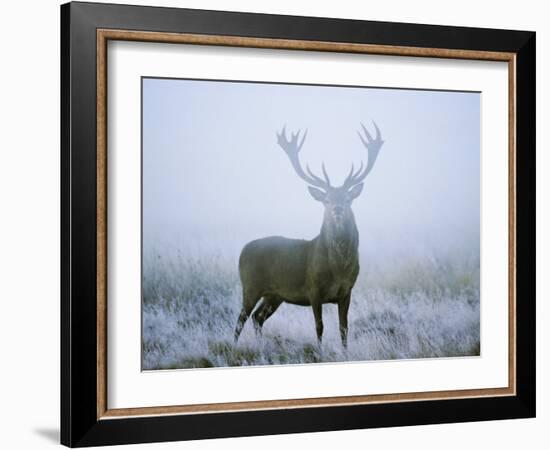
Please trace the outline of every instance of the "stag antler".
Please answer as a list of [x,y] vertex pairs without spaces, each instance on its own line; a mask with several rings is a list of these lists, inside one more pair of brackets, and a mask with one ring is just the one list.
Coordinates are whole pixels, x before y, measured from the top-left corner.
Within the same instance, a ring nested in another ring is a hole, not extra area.
[[376,132],[375,138],[373,138],[364,125],[361,122],[361,126],[365,135],[363,137],[359,131],[358,133],[359,137],[367,150],[368,158],[368,162],[366,167],[363,171],[363,162],[360,167],[355,173],[353,165],[343,185],[343,187],[348,189],[357,184],[363,181],[372,169],[376,160],[380,149],[384,142],[381,137],[380,131],[376,123],[373,121]]
[[307,164],[306,166],[307,175],[304,171],[301,166],[298,155],[304,143],[307,133],[307,129],[300,140],[300,130],[295,133],[291,133],[291,137],[289,141],[286,136],[286,126],[284,126],[281,133],[277,133],[277,141],[280,147],[284,150],[297,174],[305,181],[309,184],[327,190],[331,187],[330,180],[326,171],[324,163],[322,165],[324,180],[312,173],[312,172]]

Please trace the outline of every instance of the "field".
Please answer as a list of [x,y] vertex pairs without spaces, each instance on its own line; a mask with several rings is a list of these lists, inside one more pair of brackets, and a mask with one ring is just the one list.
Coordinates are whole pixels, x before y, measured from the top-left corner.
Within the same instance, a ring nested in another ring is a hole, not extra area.
[[353,292],[349,315],[349,343],[347,351],[341,347],[338,329],[337,306],[324,305],[323,316],[325,328],[322,346],[317,345],[312,309],[284,303],[265,324],[262,336],[257,336],[249,319],[237,344],[233,342],[234,327],[241,307],[241,290],[236,259],[213,253],[206,256],[193,256],[179,252],[166,257],[151,251],[143,260],[142,339],[142,366],[144,370],[285,364],[471,356],[480,354],[479,253],[411,258],[378,265],[362,263],[359,278]]

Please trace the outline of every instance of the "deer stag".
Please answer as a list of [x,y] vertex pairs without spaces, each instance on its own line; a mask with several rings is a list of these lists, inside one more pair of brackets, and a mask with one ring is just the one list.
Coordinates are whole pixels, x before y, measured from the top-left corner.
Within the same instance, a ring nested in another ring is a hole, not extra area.
[[361,124],[364,134],[358,133],[368,155],[368,163],[363,170],[363,163],[356,172],[353,166],[341,187],[333,187],[323,163],[322,167],[323,179],[314,174],[307,165],[304,171],[299,160],[299,153],[305,141],[307,129],[300,140],[300,131],[291,134],[290,141],[286,135],[285,127],[277,136],[278,145],[285,151],[297,175],[308,184],[308,189],[313,198],[324,204],[324,217],[320,234],[311,241],[274,236],[252,241],[245,245],[240,255],[239,270],[243,291],[243,303],[235,331],[236,343],[244,325],[258,302],[262,299],[252,318],[256,329],[259,334],[264,323],[283,302],[312,307],[314,316],[318,341],[321,345],[323,330],[322,305],[326,303],[337,303],[342,346],[347,347],[348,315],[352,289],[359,273],[358,250],[359,236],[351,206],[353,200],[359,196],[363,188],[363,182],[373,167],[383,142],[380,131],[374,122],[376,136],[372,138],[365,126]]

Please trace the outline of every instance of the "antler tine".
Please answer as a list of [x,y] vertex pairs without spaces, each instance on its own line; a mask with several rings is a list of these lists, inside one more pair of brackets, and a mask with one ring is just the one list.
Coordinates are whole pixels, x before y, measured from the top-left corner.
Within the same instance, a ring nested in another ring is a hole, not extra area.
[[361,172],[363,168],[363,161],[361,161],[360,164],[359,169],[358,167],[357,171],[354,171],[354,165],[353,162],[351,168],[350,172],[347,177],[346,180],[355,178]]
[[312,173],[308,166],[306,166],[307,174],[304,171],[300,163],[298,155],[305,141],[307,134],[307,128],[300,140],[300,130],[291,133],[290,139],[287,138],[286,133],[286,124],[280,133],[276,133],[279,146],[285,151],[297,175],[309,184],[326,190],[331,187],[325,168],[323,166],[323,172],[325,176],[325,181]]
[[361,124],[365,137],[358,131],[359,138],[367,150],[368,158],[367,165],[363,172],[363,164],[361,161],[361,167],[357,172],[353,173],[353,169],[349,174],[344,183],[343,187],[349,188],[363,181],[370,172],[374,165],[380,150],[384,142],[381,137],[381,133],[376,123],[373,120],[373,124],[376,131],[376,135],[374,139],[362,122]]
[[[318,176],[313,173],[309,166],[310,165],[306,165],[306,171],[309,176],[317,182],[326,185],[330,186],[330,182],[329,180],[327,184],[327,181],[322,179]],[[322,187],[324,186],[320,186],[318,187]]]
[[[368,131],[364,124],[362,123],[360,124],[367,139],[366,143],[369,143],[374,140],[373,139],[371,135]],[[360,137],[362,137],[360,133],[359,132]],[[363,143],[364,142],[363,139],[362,139]]]
[[359,169],[356,172],[354,169],[354,165],[352,162],[351,168],[344,182],[343,186],[344,188],[348,188],[356,184],[354,181],[355,179],[362,170],[363,168],[363,162],[361,161]]
[[381,133],[375,121],[373,119],[373,124],[375,128],[376,132],[376,140],[380,140],[383,144],[384,141],[381,138]]
[[330,179],[326,170],[324,162],[322,164],[322,170],[326,183],[330,186],[331,184]]
[[308,131],[308,129],[306,129],[302,137],[301,141],[298,146],[298,151],[300,151],[303,145],[307,135]]
[[354,173],[354,165],[352,162],[350,172],[348,174],[346,178],[346,180],[350,178]]

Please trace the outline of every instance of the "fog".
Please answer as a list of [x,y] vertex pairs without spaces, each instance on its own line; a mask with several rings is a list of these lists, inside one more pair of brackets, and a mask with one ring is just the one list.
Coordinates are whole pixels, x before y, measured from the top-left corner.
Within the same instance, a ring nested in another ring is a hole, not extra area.
[[[479,299],[480,94],[468,93],[207,81],[143,79],[143,200],[142,367],[146,370],[442,357],[480,355]],[[274,235],[312,240],[320,231],[324,206],[310,196],[306,184],[295,173],[284,151],[277,144],[276,133],[286,124],[287,131],[309,130],[300,156],[302,162],[320,175],[323,161],[334,185],[341,185],[352,164],[367,163],[367,152],[357,135],[361,122],[374,134],[373,119],[378,124],[385,142],[353,208],[360,236],[361,269],[351,297],[349,348],[344,351],[340,342],[336,307],[324,307],[325,329],[322,346],[317,346],[311,309],[284,303],[266,324],[261,340],[248,320],[237,345],[233,340],[235,324],[242,306],[242,289],[237,269],[239,252],[249,240]]]
[[373,120],[378,124],[385,142],[374,168],[365,181],[363,193],[354,202],[353,207],[360,236],[360,257],[375,260],[419,253],[436,253],[463,248],[479,250],[480,205],[480,93],[475,93],[369,88],[223,82],[145,78],[143,82],[143,241],[145,253],[160,248],[212,250],[236,257],[244,244],[253,239],[273,235],[310,239],[318,234],[322,222],[323,206],[309,195],[306,183],[295,174],[286,155],[277,144],[276,133],[286,124],[287,131],[309,130],[300,156],[303,165],[308,164],[315,173],[321,174],[321,162],[325,163],[334,186],[342,183],[352,164],[367,163],[367,153],[357,135],[361,121],[374,134]]

